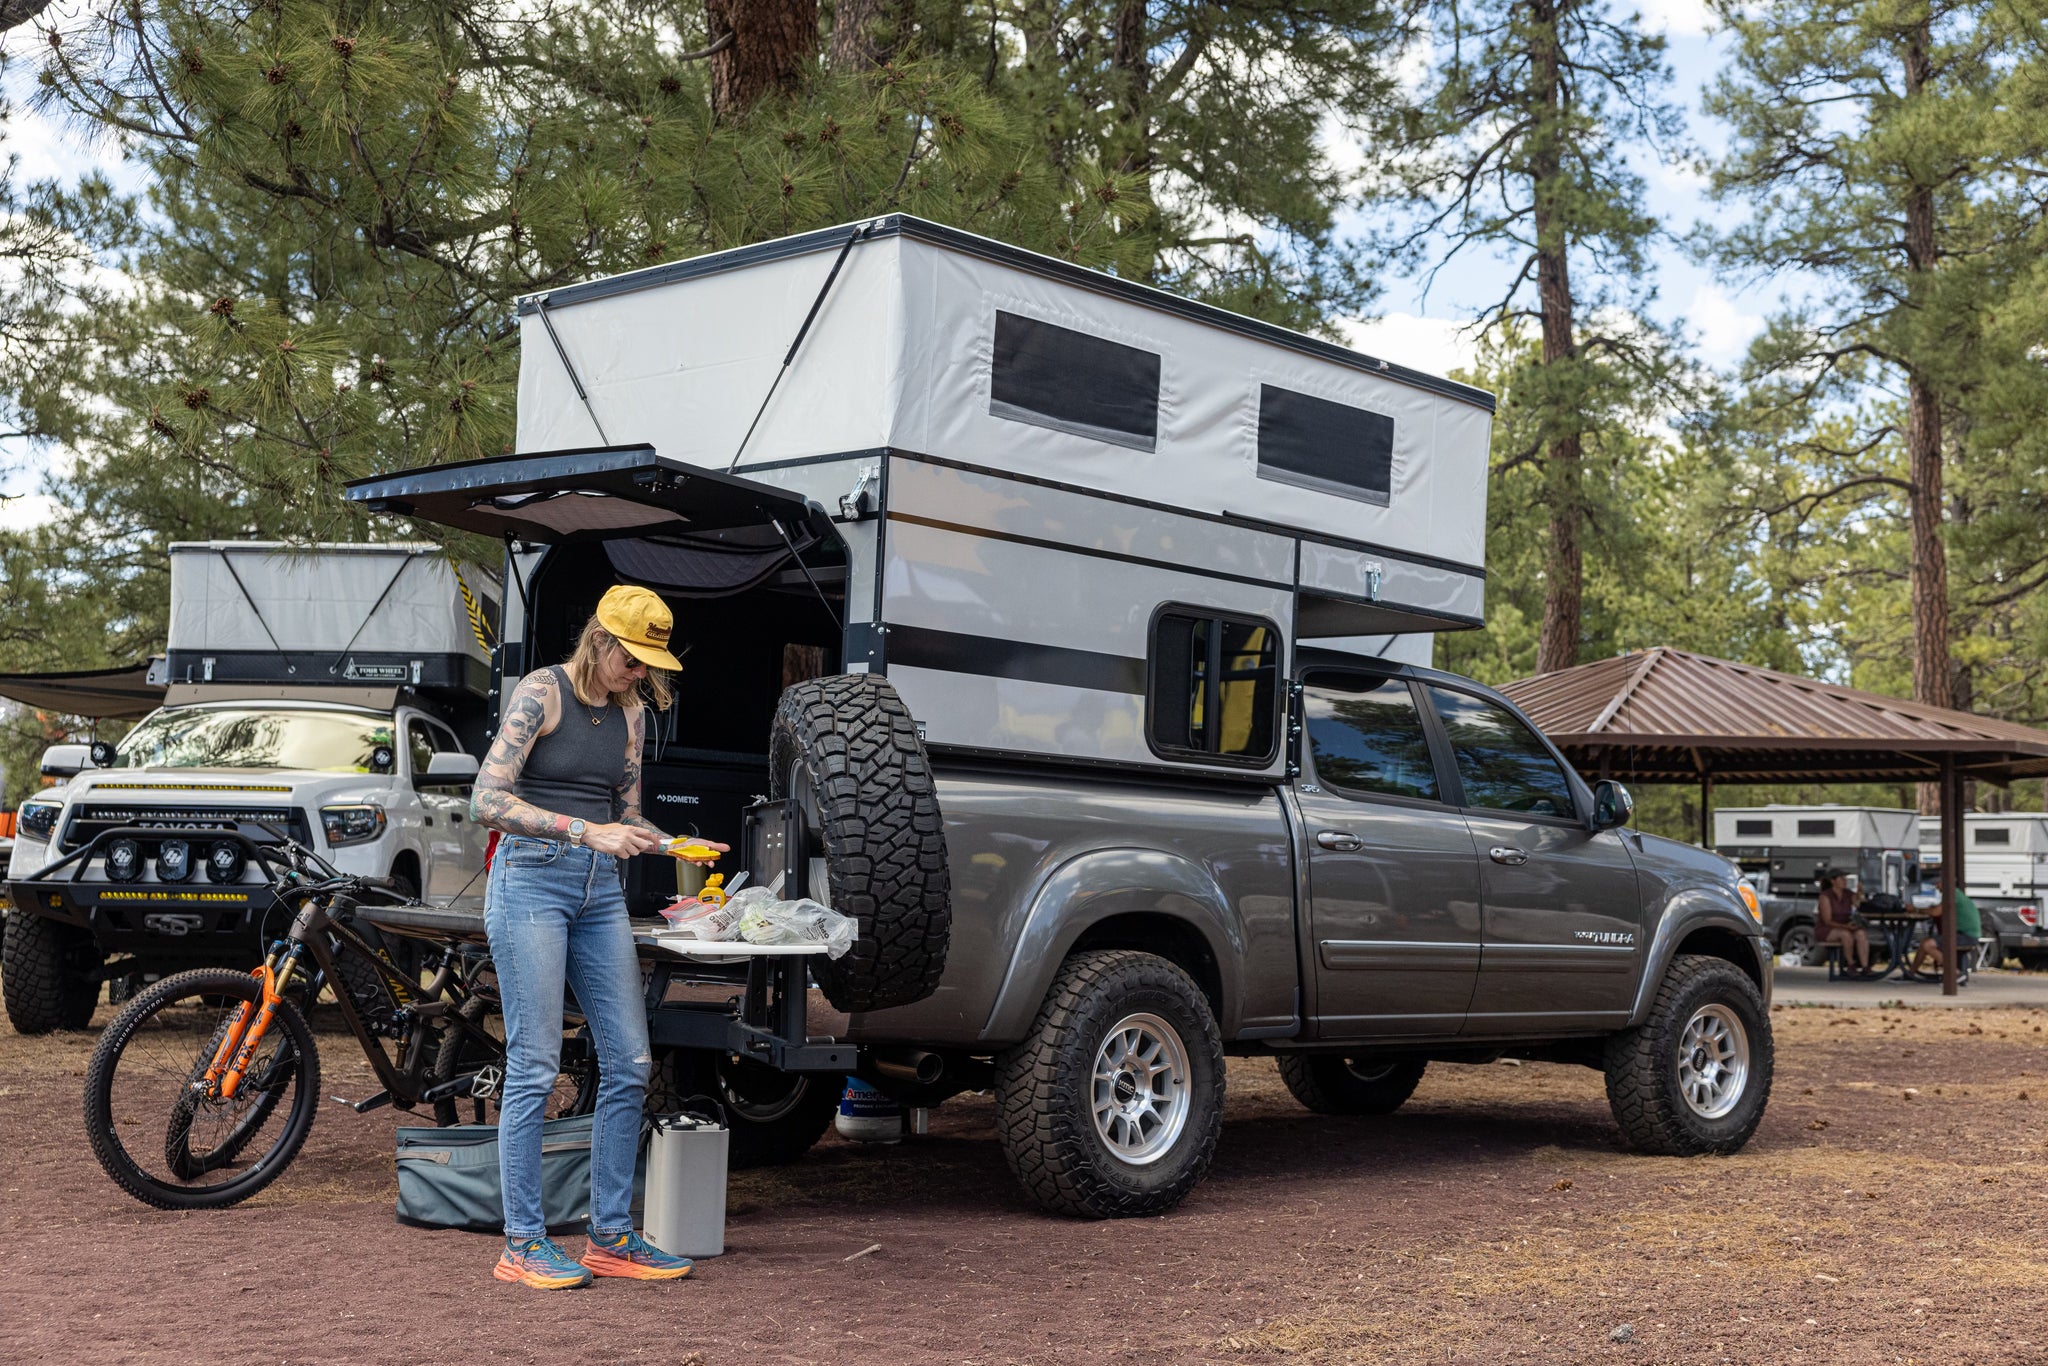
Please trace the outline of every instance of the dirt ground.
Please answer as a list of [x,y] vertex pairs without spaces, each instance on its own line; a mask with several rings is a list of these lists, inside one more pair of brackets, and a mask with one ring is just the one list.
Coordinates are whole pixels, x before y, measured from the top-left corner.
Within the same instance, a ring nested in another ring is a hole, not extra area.
[[[1180,1210],[1159,1219],[1083,1225],[1039,1215],[1017,1196],[992,1135],[989,1100],[965,1096],[936,1112],[931,1136],[891,1149],[827,1140],[795,1167],[734,1177],[728,1253],[677,1284],[604,1283],[572,1294],[539,1294],[491,1281],[494,1238],[395,1225],[390,1117],[327,1108],[295,1168],[257,1200],[224,1213],[164,1214],[133,1203],[99,1172],[80,1132],[80,1093],[91,1034],[27,1040],[0,1029],[0,1363],[646,1361],[677,1363],[1266,1363],[2037,1363],[2048,1361],[2048,1323],[2033,1306],[2048,1277],[2048,1183],[2041,1182],[2048,1012],[1778,1009],[1778,1084],[1761,1134],[1732,1160],[1645,1159],[1621,1152],[1596,1073],[1559,1065],[1434,1066],[1402,1113],[1381,1121],[1314,1118],[1291,1101],[1268,1061],[1233,1062],[1228,1117],[1213,1174]],[[367,1071],[335,1034],[323,1036],[324,1091],[365,1094]]]

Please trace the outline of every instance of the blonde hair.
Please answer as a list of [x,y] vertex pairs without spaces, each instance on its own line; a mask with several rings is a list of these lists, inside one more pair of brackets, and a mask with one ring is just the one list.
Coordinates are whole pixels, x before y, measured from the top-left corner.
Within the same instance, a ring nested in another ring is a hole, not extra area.
[[[589,705],[589,700],[596,692],[596,668],[605,651],[609,649],[624,651],[615,638],[599,624],[594,613],[583,627],[574,650],[564,665],[579,700]],[[656,710],[665,710],[672,704],[673,692],[670,671],[649,666],[643,682],[609,695],[607,701],[628,711],[645,700]]]

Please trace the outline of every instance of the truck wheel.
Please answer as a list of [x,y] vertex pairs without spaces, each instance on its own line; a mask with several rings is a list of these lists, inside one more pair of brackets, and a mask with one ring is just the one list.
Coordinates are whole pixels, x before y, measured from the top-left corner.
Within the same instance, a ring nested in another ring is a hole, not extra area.
[[1388,1115],[1401,1107],[1413,1093],[1426,1070],[1426,1059],[1354,1058],[1329,1054],[1289,1054],[1279,1057],[1280,1075],[1296,1099],[1308,1109],[1321,1114],[1347,1116]]
[[1185,972],[1165,959],[1133,950],[1079,952],[1064,963],[1026,1039],[997,1058],[998,1131],[1006,1159],[1029,1196],[1048,1211],[1083,1218],[1125,1217],[1160,1213],[1178,1204],[1208,1170],[1220,1130],[1226,1081],[1220,1032],[1205,996]]
[[950,934],[950,890],[943,826],[930,765],[910,714],[887,680],[869,675],[842,675],[802,682],[783,693],[770,734],[771,791],[777,799],[796,798],[822,851],[826,886],[811,892],[858,923],[858,937],[843,958],[814,960],[813,977],[835,1009],[851,1013],[909,1004],[932,994],[943,971]]
[[1610,1037],[1605,1050],[1606,1087],[1612,1111],[1631,1147],[1645,1153],[1683,1156],[1733,1153],[1743,1147],[1760,1123],[1769,1095],[1775,1062],[1769,1014],[1754,983],[1733,964],[1715,957],[1688,955],[1675,959],[1660,985],[1648,1019],[1640,1026]]
[[103,960],[90,932],[16,909],[5,915],[4,944],[0,944],[0,991],[10,1023],[22,1035],[40,1035],[57,1029],[76,1030],[88,1027],[98,1000],[99,984],[95,973]]
[[649,1091],[649,1115],[682,1110],[702,1111],[702,1100],[716,1100],[728,1132],[728,1164],[734,1169],[785,1165],[799,1159],[814,1146],[834,1120],[843,1088],[843,1078],[836,1074],[784,1072],[744,1058],[695,1050],[678,1049],[657,1054],[657,1067]]
[[1814,949],[1815,933],[1812,922],[1794,922],[1786,928],[1779,939],[1779,950],[1781,954],[1795,955],[1796,963],[1804,964]]

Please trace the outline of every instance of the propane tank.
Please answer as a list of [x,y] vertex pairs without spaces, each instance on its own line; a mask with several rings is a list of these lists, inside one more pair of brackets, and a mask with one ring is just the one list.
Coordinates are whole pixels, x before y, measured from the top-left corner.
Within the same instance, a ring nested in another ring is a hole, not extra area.
[[839,1134],[851,1140],[868,1143],[891,1144],[900,1142],[903,1134],[903,1111],[900,1104],[865,1081],[849,1075],[834,1124]]

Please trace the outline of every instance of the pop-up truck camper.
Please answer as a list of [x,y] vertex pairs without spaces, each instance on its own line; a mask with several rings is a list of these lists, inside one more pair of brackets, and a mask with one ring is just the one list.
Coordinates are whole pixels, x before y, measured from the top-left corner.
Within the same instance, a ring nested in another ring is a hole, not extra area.
[[[655,589],[676,611],[677,703],[650,735],[643,806],[659,824],[733,843],[736,865],[827,901],[859,924],[852,951],[811,971],[834,1015],[793,992],[760,1002],[744,971],[661,963],[649,1029],[666,1067],[683,1053],[714,1059],[737,1154],[794,1156],[825,1128],[848,1070],[926,1106],[964,1089],[996,1088],[1005,1153],[1029,1193],[1048,1208],[1092,1216],[1156,1212],[1178,1202],[1205,1170],[1220,1124],[1224,1052],[1274,1051],[1295,1094],[1321,1111],[1386,1113],[1404,1101],[1430,1059],[1515,1051],[1604,1065],[1624,1132],[1655,1152],[1732,1151],[1754,1130],[1769,1088],[1768,945],[1726,859],[1617,829],[1629,812],[1619,784],[1589,790],[1511,707],[1486,688],[1426,669],[1432,632],[1480,624],[1491,396],[1466,386],[954,230],[895,215],[569,287],[523,300],[516,454],[365,479],[349,490],[370,511],[502,539],[508,567],[496,696],[529,670],[562,659],[603,591],[622,581]],[[641,859],[629,874],[629,904],[646,916],[674,889],[673,875]]]

